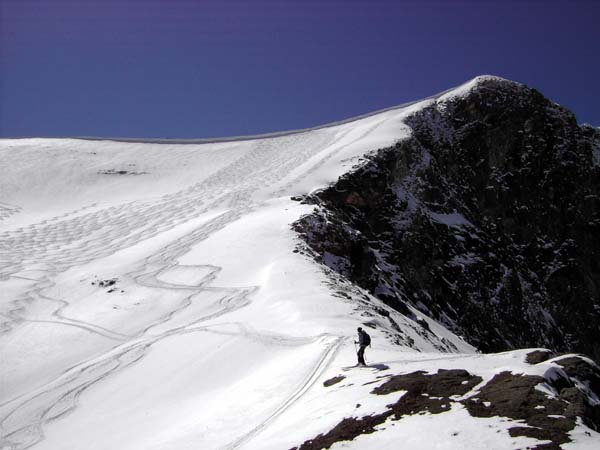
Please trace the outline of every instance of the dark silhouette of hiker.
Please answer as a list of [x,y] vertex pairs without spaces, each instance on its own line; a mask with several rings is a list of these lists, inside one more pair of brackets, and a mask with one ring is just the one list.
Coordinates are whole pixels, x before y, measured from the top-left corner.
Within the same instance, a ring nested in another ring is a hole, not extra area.
[[364,352],[367,346],[369,346],[371,342],[370,336],[360,327],[357,328],[358,334],[358,342],[354,342],[359,344],[359,349],[357,353],[358,359],[358,366],[366,366],[364,358]]

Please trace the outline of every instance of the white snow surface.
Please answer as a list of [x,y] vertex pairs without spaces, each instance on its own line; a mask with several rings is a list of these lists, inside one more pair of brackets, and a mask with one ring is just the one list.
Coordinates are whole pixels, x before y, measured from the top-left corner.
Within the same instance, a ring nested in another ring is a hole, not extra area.
[[[522,367],[522,353],[486,357],[428,317],[431,332],[389,308],[338,277],[306,255],[292,252],[301,243],[289,225],[312,209],[289,198],[324,187],[358,163],[361,156],[409,135],[403,117],[432,102],[434,98],[335,125],[270,137],[201,143],[135,142],[70,139],[0,139],[0,362],[0,449],[26,449],[287,449],[328,430],[362,403],[361,414],[385,406],[390,398],[374,398],[361,383],[373,375],[368,371],[348,371],[351,389],[324,388],[322,382],[355,362],[355,327],[365,324],[374,340],[367,360],[384,363],[397,372],[462,367],[489,378],[501,368]],[[537,440],[509,437],[502,419],[473,419],[460,407],[442,415],[410,417],[383,432],[336,444],[334,448],[393,449],[400,438],[412,448],[521,448]],[[404,346],[392,343],[390,321],[372,312],[373,307],[386,309],[415,344]],[[427,429],[441,430],[433,446]],[[100,286],[99,281],[117,279],[113,286]],[[441,438],[458,431],[453,441]],[[462,225],[465,221],[452,219],[452,225]]]

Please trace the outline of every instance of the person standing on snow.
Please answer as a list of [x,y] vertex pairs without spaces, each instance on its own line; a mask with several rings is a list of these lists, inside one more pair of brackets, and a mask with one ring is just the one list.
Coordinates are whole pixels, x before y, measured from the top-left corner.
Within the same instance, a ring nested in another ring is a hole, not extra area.
[[357,328],[358,334],[358,342],[354,342],[359,344],[359,349],[357,353],[358,359],[358,366],[366,366],[364,358],[364,352],[367,346],[370,346],[371,340],[369,335],[360,327]]

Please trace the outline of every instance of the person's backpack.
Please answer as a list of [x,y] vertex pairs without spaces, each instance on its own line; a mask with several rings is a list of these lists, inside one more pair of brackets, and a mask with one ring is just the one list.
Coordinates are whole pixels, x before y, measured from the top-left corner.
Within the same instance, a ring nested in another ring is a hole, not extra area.
[[364,341],[364,345],[366,346],[370,346],[371,342],[371,338],[370,335],[363,330]]

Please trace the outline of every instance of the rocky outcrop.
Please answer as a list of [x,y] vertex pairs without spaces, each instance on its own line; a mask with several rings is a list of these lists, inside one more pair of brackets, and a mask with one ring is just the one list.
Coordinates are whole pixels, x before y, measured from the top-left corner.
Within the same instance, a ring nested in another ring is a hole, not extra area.
[[304,442],[293,450],[318,450],[331,447],[336,442],[353,440],[361,435],[375,433],[383,429],[382,424],[401,420],[405,417],[418,414],[453,414],[453,405],[462,405],[473,418],[498,418],[509,423],[508,434],[512,437],[524,436],[541,441],[534,449],[559,450],[561,445],[572,441],[570,433],[581,423],[591,430],[600,431],[600,369],[589,359],[574,355],[539,363],[539,375],[516,373],[506,370],[498,373],[486,382],[479,376],[462,369],[439,369],[434,375],[420,371],[406,374],[388,375],[375,381],[381,383],[370,391],[371,395],[385,395],[398,392],[403,394],[395,403],[388,404],[383,411],[361,417],[346,417],[329,431]]
[[316,210],[293,225],[321,261],[406,315],[408,303],[429,315],[485,352],[528,347],[547,347],[557,351],[578,351],[600,358],[600,220],[600,130],[578,125],[573,114],[524,85],[496,78],[483,78],[468,92],[434,102],[405,119],[412,130],[411,137],[367,156],[363,164],[328,188],[304,200],[316,204]]

